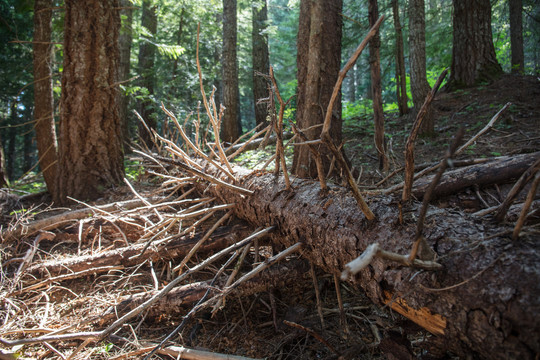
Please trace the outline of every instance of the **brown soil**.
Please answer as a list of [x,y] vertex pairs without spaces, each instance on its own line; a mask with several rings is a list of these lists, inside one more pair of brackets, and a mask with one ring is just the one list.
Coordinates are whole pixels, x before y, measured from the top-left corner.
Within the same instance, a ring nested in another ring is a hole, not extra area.
[[[198,314],[180,334],[172,339],[174,343],[216,352],[271,359],[338,359],[337,351],[345,359],[413,359],[453,358],[438,349],[436,338],[391,310],[374,306],[360,291],[342,282],[340,289],[346,312],[345,325],[340,317],[336,292],[332,276],[317,271],[317,286],[320,292],[325,324],[323,329],[317,310],[315,292],[311,276],[300,279],[292,286],[241,298],[235,295],[228,298],[225,308],[212,318],[203,313]],[[466,139],[483,127],[498,110],[508,102],[514,103],[491,131],[480,138],[473,147],[466,151],[462,158],[492,157],[540,150],[540,82],[537,78],[507,75],[490,85],[448,93],[439,93],[434,102],[437,135],[434,139],[421,138],[416,143],[416,163],[436,162],[442,157],[451,138],[462,125],[466,130]],[[106,275],[98,275],[53,285],[45,292],[31,292],[9,299],[20,310],[6,318],[8,302],[0,301],[0,334],[16,329],[45,327],[60,328],[104,312],[118,296],[152,289],[151,266],[147,263],[140,267]],[[60,258],[74,254],[94,251],[98,241],[102,248],[123,246],[117,227],[98,218],[85,223],[80,234],[78,224],[64,228],[53,242],[45,241],[40,245],[39,258]],[[362,172],[362,185],[374,184],[385,176],[376,169],[378,162],[374,155],[372,137],[364,119],[358,118],[358,124],[348,123],[344,130],[348,140],[346,150],[356,169]],[[119,335],[134,340],[158,342],[178,325],[190,307],[181,315],[162,314],[159,318],[140,317],[120,330]],[[412,123],[410,119],[388,115],[386,123],[392,170],[403,166],[403,146]],[[1,294],[11,285],[8,276],[16,270],[18,263],[3,264],[8,260],[25,254],[30,238],[24,242],[3,246],[0,251],[2,269]],[[24,346],[24,357],[46,359],[59,358],[55,351],[68,355],[82,342],[74,341],[53,344],[55,349],[41,345]],[[106,342],[85,347],[78,358],[106,359],[133,351],[135,347],[129,344],[110,346]],[[169,270],[182,260],[172,263],[161,261],[151,265],[161,284],[170,281]],[[104,203],[133,197],[127,188],[116,189]],[[311,329],[328,343],[323,343],[304,331],[284,324],[284,319]],[[3,220],[14,220],[8,213],[17,206],[14,198],[3,201]],[[140,233],[132,228],[120,226],[126,237],[136,239]],[[210,272],[205,272],[190,281],[212,278]],[[140,186],[139,193],[148,194],[153,188]],[[401,181],[400,174],[390,180],[385,186]],[[251,253],[244,264],[251,264],[254,260]],[[123,359],[139,359],[142,355],[131,355]],[[147,220],[142,216],[136,220],[142,225]],[[93,326],[89,325],[79,330],[91,331]],[[152,213],[146,214],[151,220],[156,221]],[[13,316],[19,317],[18,323],[13,321]],[[247,271],[252,265],[243,265]]]

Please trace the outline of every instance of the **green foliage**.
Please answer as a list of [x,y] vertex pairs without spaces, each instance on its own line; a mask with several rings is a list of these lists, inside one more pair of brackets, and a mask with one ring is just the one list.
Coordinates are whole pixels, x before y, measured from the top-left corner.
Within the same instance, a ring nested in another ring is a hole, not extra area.
[[144,168],[138,160],[134,160],[126,158],[125,158],[124,162],[125,174],[127,178],[128,179],[132,181],[137,181],[144,172]]
[[[202,70],[204,88],[208,96],[216,88],[216,102],[220,104],[222,29],[222,0],[175,1],[171,0],[151,0],[157,9],[158,27],[154,35],[141,25],[142,0],[129,0],[133,6],[133,40],[131,48],[131,77],[138,75],[138,50],[143,41],[156,46],[155,65],[152,70],[155,80],[153,98],[138,80],[123,83],[120,88],[130,99],[129,110],[135,109],[137,101],[148,100],[145,106],[154,106],[161,128],[164,117],[158,107],[162,101],[181,121],[192,112],[196,114],[201,98],[196,62],[197,25],[200,24],[199,58]],[[33,131],[27,127],[5,127],[9,125],[19,125],[31,119],[32,96],[32,51],[33,17],[31,0],[0,0],[0,136],[5,149],[13,146],[15,154],[12,179],[23,174],[24,133]],[[270,59],[283,99],[293,98],[285,113],[285,122],[294,120],[296,108],[296,45],[300,0],[268,0],[268,28]],[[433,85],[443,69],[450,66],[452,53],[452,0],[426,1],[426,45],[428,82]],[[368,119],[373,112],[370,97],[369,51],[366,49],[346,78],[342,89],[344,126],[372,128]],[[242,129],[247,130],[254,126],[254,106],[252,97],[251,34],[251,0],[238,0],[238,58]],[[397,111],[395,75],[395,33],[392,10],[388,2],[379,2],[379,13],[387,17],[380,28],[381,46],[380,50],[383,104],[385,112]],[[344,64],[368,31],[367,0],[343,0],[343,12],[342,63]],[[531,75],[540,68],[535,62],[540,58],[540,28],[536,20],[540,17],[540,8],[535,0],[524,0],[524,27],[525,71]],[[498,60],[505,71],[510,71],[510,51],[508,2],[493,2],[492,20],[493,40]],[[53,65],[55,100],[59,99],[61,91],[60,76],[63,56],[62,45],[64,11],[53,11],[53,37],[55,57]],[[408,30],[407,2],[399,2],[401,23],[403,32],[406,68],[408,72]],[[138,177],[137,168],[127,163],[129,176]],[[139,122],[130,114],[130,126],[133,130]],[[201,118],[204,128],[208,121],[203,111]],[[407,96],[411,99],[409,80],[407,75]],[[17,108],[16,113],[12,116],[11,108]],[[61,2],[55,2],[55,6],[61,6]]]

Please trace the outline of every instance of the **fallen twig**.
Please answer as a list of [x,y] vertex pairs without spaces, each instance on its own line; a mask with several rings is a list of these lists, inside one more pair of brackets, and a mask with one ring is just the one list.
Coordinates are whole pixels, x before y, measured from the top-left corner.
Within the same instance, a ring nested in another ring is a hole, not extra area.
[[518,240],[519,234],[528,214],[528,211],[536,195],[536,191],[540,183],[540,171],[537,171],[526,200],[524,204],[519,218],[515,226],[512,237],[513,240]]
[[239,192],[245,195],[252,195],[253,191],[231,184],[214,177],[196,169],[180,161],[156,155],[150,156],[146,153],[135,150],[136,152],[145,156],[159,163],[159,161],[170,164],[175,165],[184,170],[192,174],[210,182],[230,189],[234,191]]
[[442,82],[448,73],[448,69],[445,69],[438,78],[436,83],[429,94],[427,96],[422,106],[419,111],[406,143],[405,154],[405,182],[402,195],[402,203],[409,201],[414,178],[414,147],[416,139],[421,127],[423,120],[427,114],[432,101]]

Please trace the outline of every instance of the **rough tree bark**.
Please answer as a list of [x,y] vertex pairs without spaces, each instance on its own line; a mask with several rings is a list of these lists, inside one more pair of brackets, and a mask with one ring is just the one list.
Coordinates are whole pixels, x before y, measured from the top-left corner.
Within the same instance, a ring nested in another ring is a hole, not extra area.
[[[341,46],[342,22],[340,14],[342,7],[342,1],[302,0],[300,6],[299,26],[297,44],[298,48],[297,59],[298,70],[297,74],[298,86],[296,119],[298,128],[303,129],[323,123],[325,112],[332,94],[333,89],[339,73],[341,64]],[[307,146],[296,146],[294,152],[292,172],[301,177],[317,177],[317,172],[315,161]],[[332,121],[332,126],[330,132],[335,144],[341,144],[342,135],[341,122],[341,105],[334,110]],[[305,133],[310,141],[319,138],[320,128],[310,129]],[[328,152],[323,152],[323,164],[328,172],[331,159],[327,156]],[[336,103],[340,104],[340,95]]]
[[67,203],[67,196],[82,200],[95,199],[106,189],[122,181],[124,174],[121,129],[121,125],[117,107],[117,87],[113,85],[117,82],[118,40],[120,21],[117,0],[96,0],[81,2],[74,0],[67,0],[65,4],[64,67],[62,81],[61,108],[59,134],[59,161],[56,191],[53,195],[55,203]]
[[[374,139],[379,161],[379,169],[382,170],[387,171],[389,166],[385,143],[384,132],[384,117],[382,101],[381,68],[380,70],[380,56],[379,52],[380,46],[380,39],[379,32],[370,40],[369,47],[370,60],[371,86],[373,104],[375,131]],[[371,28],[375,24],[379,17],[377,0],[369,0],[368,11],[369,24]]]
[[451,74],[448,85],[450,89],[465,86],[472,86],[477,83],[483,81],[491,81],[497,77],[502,73],[502,69],[497,61],[492,38],[491,21],[491,5],[490,0],[453,0],[454,13],[453,18],[453,44],[452,55]]
[[515,73],[523,73],[524,69],[524,58],[523,37],[522,10],[523,12],[522,0],[509,0],[510,24],[510,30],[511,52],[511,64],[512,68],[511,71]]
[[[422,106],[427,95],[432,90],[427,81],[426,72],[425,33],[425,7],[424,0],[411,0],[409,4],[409,20],[410,68],[410,79],[411,91],[413,99],[414,107],[412,114],[414,119]],[[422,123],[419,134],[431,136],[434,132],[434,123],[431,111],[429,109]]]
[[[538,314],[540,310],[538,295],[540,291],[540,244],[527,236],[513,243],[506,235],[508,229],[486,223],[458,210],[433,208],[428,211],[424,227],[424,236],[437,255],[437,260],[444,268],[439,271],[421,271],[378,258],[374,259],[370,265],[348,281],[364,290],[373,302],[380,305],[388,304],[393,308],[408,311],[408,316],[420,323],[432,320],[433,341],[441,348],[450,350],[460,356],[473,356],[492,359],[533,359],[540,350],[540,324],[532,314]],[[250,176],[247,170],[235,168],[239,179],[245,179],[241,185],[255,192],[248,197],[221,187],[217,188],[200,183],[200,187],[229,203],[236,203],[235,212],[237,216],[255,225],[275,225],[279,228],[272,238],[274,245],[287,247],[297,242],[304,243],[303,255],[329,273],[338,274],[343,270],[345,264],[360,255],[368,245],[377,242],[386,250],[408,255],[416,230],[416,216],[420,206],[416,202],[404,216],[404,223],[399,225],[398,199],[381,196],[367,198],[371,208],[376,215],[377,220],[368,222],[355,201],[344,188],[332,185],[327,195],[321,196],[319,184],[311,180],[296,180],[294,192],[286,192],[283,178],[272,175]]]
[[0,137],[0,188],[9,186],[8,185],[8,184],[5,172],[5,160],[2,142]]
[[[119,60],[118,81],[122,83],[130,78],[130,65],[131,49],[133,36],[132,32],[133,12],[132,3],[128,0],[120,0],[120,5],[122,8],[120,11],[121,16],[123,16],[122,24],[119,37]],[[124,145],[128,143],[130,139],[129,130],[129,116],[128,111],[129,97],[122,91],[118,91],[119,115],[122,125],[122,132]],[[128,149],[127,145],[125,148]]]
[[223,78],[223,104],[225,108],[222,121],[221,130],[221,139],[226,142],[233,142],[240,136],[241,130],[239,124],[239,101],[238,82],[237,43],[237,0],[223,0],[223,54],[222,58]]
[[[139,48],[138,67],[141,78],[140,85],[148,90],[148,98],[139,101],[138,106],[140,114],[150,129],[157,129],[157,121],[155,112],[153,106],[153,102],[151,98],[154,94],[155,78],[155,71],[154,67],[155,61],[155,53],[156,49],[155,45],[151,43],[151,39],[143,35],[140,44]],[[148,0],[143,0],[141,25],[147,29],[152,37],[157,31],[157,22],[156,5]],[[153,148],[152,136],[144,126],[139,123],[139,135],[148,148]]]
[[11,126],[7,129],[6,146],[5,150],[6,162],[6,168],[5,166],[6,175],[9,180],[13,180],[15,171],[15,155],[16,149],[17,133],[15,125],[17,125],[19,116],[18,113],[18,103],[17,99],[13,99],[9,105],[10,113],[9,117]]
[[35,99],[30,99],[30,96],[23,96],[23,100],[22,98],[24,108],[23,115],[24,122],[29,124],[23,127],[24,131],[23,140],[23,158],[22,173],[25,173],[31,169],[33,165],[33,154],[35,153],[35,149],[33,146],[33,139],[35,135],[33,129],[32,123],[34,110],[33,101]]
[[[492,184],[498,184],[507,182],[518,177],[534,163],[536,159],[540,158],[540,152],[505,157],[479,165],[472,165],[447,171],[432,194],[432,198],[454,194],[465,188],[475,186],[482,186]],[[413,195],[420,199],[422,198],[432,180],[433,175],[416,181],[412,190]]]
[[392,7],[395,31],[396,35],[396,52],[395,56],[396,60],[396,94],[398,105],[399,115],[401,116],[409,112],[408,105],[408,99],[406,87],[406,78],[405,65],[403,41],[402,29],[399,17],[399,6],[397,0],[392,0]]
[[266,0],[253,1],[252,8],[252,45],[253,79],[253,90],[256,126],[267,122],[267,106],[265,103],[257,104],[260,99],[268,97],[267,81],[261,76],[254,73],[257,72],[264,74],[269,74],[269,60],[268,37],[265,31],[267,27],[267,5]]
[[52,17],[52,0],[35,0],[34,7],[34,23],[33,56],[34,78],[34,115],[36,138],[40,167],[43,173],[44,179],[48,190],[52,193],[55,186],[57,166],[57,142],[54,118],[52,70],[51,64],[53,57],[53,47],[51,43]]

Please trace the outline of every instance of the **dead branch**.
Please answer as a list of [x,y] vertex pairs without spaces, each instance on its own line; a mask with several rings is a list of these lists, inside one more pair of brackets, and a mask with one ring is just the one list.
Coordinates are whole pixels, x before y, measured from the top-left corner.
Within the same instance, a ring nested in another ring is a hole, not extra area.
[[524,204],[519,218],[514,229],[512,237],[513,240],[517,240],[522,227],[528,214],[528,211],[536,195],[536,191],[540,183],[540,171],[537,171],[526,199],[525,204]]
[[[3,242],[19,238],[25,236],[30,236],[41,230],[52,230],[64,225],[67,223],[87,218],[93,214],[93,210],[87,208],[66,212],[61,214],[38,220],[32,222],[27,224],[20,224],[13,228],[2,231],[1,236]],[[143,201],[136,199],[138,200],[132,200],[107,204],[107,205],[98,206],[95,208],[108,213],[117,213],[123,210],[133,209],[144,205]]]
[[540,171],[540,155],[535,162],[530,168],[525,171],[514,185],[507,195],[504,201],[500,205],[495,216],[495,221],[502,222],[509,208],[512,204],[515,198],[528,182],[532,180],[536,172]]
[[279,167],[280,163],[283,170],[284,177],[286,186],[286,190],[290,190],[290,182],[287,168],[285,159],[283,141],[283,118],[285,109],[290,100],[290,98],[286,103],[281,97],[273,71],[273,67],[270,65],[269,72],[269,76],[272,84],[272,88],[274,93],[278,100],[279,104],[279,111],[277,119],[273,120],[274,126],[274,131],[277,137],[276,144],[276,166],[275,173],[277,174],[279,171]]
[[[416,258],[420,245],[425,249],[423,250],[429,251],[428,246],[423,235],[425,218],[431,197],[433,192],[440,180],[447,166],[451,165],[451,160],[463,136],[464,131],[461,127],[452,144],[449,148],[444,158],[441,162],[437,174],[435,175],[424,196],[422,206],[417,224],[417,229],[414,243],[409,256],[409,262],[412,262]],[[423,260],[431,260],[433,257],[434,252],[430,251],[433,253],[421,258]]]
[[[98,254],[71,257],[61,260],[57,259],[34,263],[27,269],[26,273],[36,276],[55,276],[72,273],[84,275],[82,272],[108,266],[120,266],[129,267],[141,263],[146,260],[158,261],[184,257],[196,243],[204,236],[204,232],[198,232],[194,235],[182,234],[173,236],[172,238],[160,240],[146,250],[143,256],[139,256],[146,244],[142,243],[134,244],[128,247],[105,251]],[[232,244],[240,240],[247,235],[248,230],[247,226],[237,225],[235,226],[224,226],[216,230],[211,238],[211,241],[206,243],[201,246],[200,251],[205,252],[223,248]]]
[[429,94],[427,96],[417,116],[406,143],[405,156],[405,182],[402,195],[402,201],[404,204],[410,199],[413,182],[414,172],[414,147],[417,136],[422,124],[423,120],[427,114],[432,101],[442,82],[448,73],[448,69],[445,69],[438,78],[436,83]]
[[197,29],[196,61],[199,78],[200,88],[203,99],[203,103],[212,126],[214,131],[214,135],[216,140],[215,144],[217,148],[219,157],[223,163],[229,170],[232,174],[232,169],[223,149],[219,138],[220,134],[220,123],[221,115],[218,120],[217,112],[214,105],[214,113],[211,112],[206,95],[204,89],[202,77],[202,73],[199,58],[199,38],[200,24],[199,22]]
[[365,47],[378,30],[385,16],[381,16],[373,26],[344,67],[340,72],[331,97],[329,104],[327,108],[322,131],[320,138],[333,154],[345,174],[346,179],[360,208],[368,220],[373,220],[375,217],[359,191],[357,184],[341,152],[336,146],[331,138],[330,133],[332,115],[332,111],[341,87],[343,81],[347,73],[354,65],[354,64]]
[[203,261],[181,275],[177,277],[156,294],[142,304],[122,316],[105,329],[97,332],[88,332],[65,334],[53,336],[46,335],[35,338],[21,339],[12,341],[0,338],[0,343],[9,346],[14,346],[24,344],[41,343],[51,341],[60,341],[78,339],[83,339],[100,340],[109,336],[121,326],[134,317],[154,304],[166,295],[182,281],[187,277],[205,268],[225,255],[246,245],[255,239],[273,230],[275,227],[268,227],[268,228],[258,231],[243,240],[224,249]]
[[250,195],[254,193],[250,190],[236,186],[221,180],[216,177],[209,175],[194,168],[180,161],[171,159],[156,155],[150,156],[146,153],[135,150],[138,153],[149,158],[158,163],[161,162],[170,164],[174,165],[191,174],[199,177],[210,182],[239,192],[245,195]]
[[173,358],[179,359],[196,360],[256,360],[256,359],[240,356],[235,355],[221,354],[200,350],[192,349],[181,346],[170,346],[157,350],[158,354],[167,355]]

